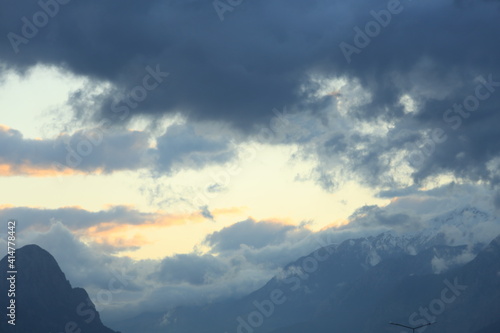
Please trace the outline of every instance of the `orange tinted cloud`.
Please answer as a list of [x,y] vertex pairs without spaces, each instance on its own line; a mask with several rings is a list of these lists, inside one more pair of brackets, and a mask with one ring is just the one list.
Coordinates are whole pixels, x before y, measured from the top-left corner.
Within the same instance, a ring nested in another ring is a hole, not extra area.
[[122,248],[140,247],[151,243],[147,238],[140,234],[135,234],[131,236],[127,235],[117,235],[110,237],[93,237],[93,241],[98,244],[103,245],[110,246],[116,248]]
[[55,167],[43,168],[45,167],[36,167],[29,165],[20,165],[0,164],[0,176],[8,177],[11,176],[19,176],[42,177],[69,176],[80,174],[84,174],[84,172],[68,168],[62,169]]
[[202,214],[198,212],[182,214],[166,214],[160,211],[154,214],[148,219],[138,224],[133,224],[122,221],[115,221],[103,223],[91,227],[83,231],[84,236],[100,244],[114,245],[129,244],[126,246],[139,246],[148,244],[147,239],[144,235],[144,233],[154,232],[153,228],[162,228],[191,223],[200,223],[207,220]]
[[0,210],[11,208],[15,207],[13,206],[15,205],[7,204],[0,204]]
[[295,226],[296,224],[292,218],[286,217],[284,218],[266,218],[265,221],[266,222],[282,225],[286,225]]
[[5,125],[1,124],[0,125],[0,131],[7,132],[11,129],[11,128]]
[[350,222],[349,220],[345,219],[339,219],[327,225],[320,229],[320,231],[323,231],[332,228],[338,228],[342,226],[348,225]]

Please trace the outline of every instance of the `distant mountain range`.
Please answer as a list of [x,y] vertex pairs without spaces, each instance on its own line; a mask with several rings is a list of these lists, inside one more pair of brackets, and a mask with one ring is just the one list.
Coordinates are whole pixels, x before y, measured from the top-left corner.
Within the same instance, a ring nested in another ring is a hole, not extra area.
[[124,332],[171,332],[180,333],[201,332],[214,333],[235,332],[242,333],[265,332],[279,333],[312,332],[316,333],[329,332],[402,332],[400,328],[388,324],[391,320],[411,327],[436,321],[436,325],[427,327],[427,332],[456,333],[498,333],[500,313],[500,236],[479,252],[473,260],[463,265],[456,264],[444,273],[436,274],[433,263],[437,260],[450,261],[468,251],[465,246],[433,246],[414,255],[409,255],[400,247],[378,247],[376,262],[373,266],[373,245],[389,239],[381,236],[371,239],[349,240],[336,247],[325,248],[300,259],[286,267],[283,276],[273,278],[262,288],[243,298],[202,306],[176,308],[164,313],[146,314],[122,323]]
[[[126,333],[289,333],[310,332],[315,333],[338,332],[348,333],[389,332],[398,333],[406,331],[401,327],[389,325],[390,321],[409,326],[417,326],[432,322],[436,323],[418,331],[449,333],[500,333],[500,235],[488,244],[479,243],[470,232],[471,228],[491,220],[490,216],[472,207],[467,207],[429,221],[427,228],[417,233],[400,235],[388,232],[372,237],[353,239],[324,247],[285,266],[279,274],[267,282],[264,286],[244,297],[198,306],[187,306],[160,310],[156,313],[146,313],[110,325]],[[20,269],[17,278],[17,320],[15,328],[1,320],[1,333],[115,333],[103,325],[85,290],[71,287],[55,260],[49,253],[34,244],[17,250],[17,262]],[[7,258],[0,260],[0,280],[6,282]],[[8,305],[7,297],[1,296],[0,303],[3,319]],[[0,295],[7,295],[6,284],[1,282]],[[445,230],[451,230],[453,237],[446,234]]]
[[[2,320],[0,322],[0,332],[5,333],[117,333],[102,324],[99,315],[85,290],[80,288],[72,288],[53,256],[43,249],[36,245],[28,245],[16,250],[16,264],[18,272],[15,277],[15,297],[7,297],[10,284],[7,279],[12,274],[7,274],[8,270],[7,256],[0,261],[0,304]],[[10,299],[15,299],[15,325],[8,324],[6,310],[10,305]]]
[[[189,333],[195,332],[216,333],[250,333],[341,332],[345,333],[380,332],[402,333],[404,328],[388,325],[391,320],[409,326],[416,326],[437,320],[437,323],[419,331],[449,333],[498,333],[500,314],[500,236],[489,244],[483,244],[474,239],[470,231],[472,227],[491,220],[491,216],[472,207],[467,207],[431,220],[423,231],[401,235],[388,232],[374,237],[346,240],[340,244],[324,247],[284,267],[282,273],[274,277],[263,287],[244,297],[201,306],[187,306],[156,313],[145,313],[135,318],[112,324],[126,333],[148,332]],[[453,231],[452,236],[445,234],[444,230]]]

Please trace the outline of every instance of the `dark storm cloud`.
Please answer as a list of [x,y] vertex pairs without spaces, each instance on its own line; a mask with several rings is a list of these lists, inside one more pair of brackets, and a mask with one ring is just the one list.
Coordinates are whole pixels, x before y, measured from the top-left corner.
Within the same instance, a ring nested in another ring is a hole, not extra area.
[[[0,55],[9,64],[23,68],[39,62],[62,65],[77,73],[113,82],[120,90],[127,91],[143,81],[147,65],[169,73],[169,82],[150,95],[133,113],[156,114],[181,111],[197,119],[224,119],[243,127],[247,127],[270,113],[273,107],[280,107],[283,101],[297,100],[299,87],[305,75],[303,57],[309,58],[310,48],[317,48],[314,42],[321,38],[315,31],[297,31],[297,36],[284,29],[291,24],[280,19],[274,23],[281,11],[281,7],[274,7],[266,16],[264,25],[256,25],[253,16],[264,3],[256,3],[257,7],[249,12],[243,12],[239,19],[221,25],[210,1],[166,1],[150,0],[141,2],[133,1],[74,1],[60,7],[60,11],[26,44],[20,44],[17,55],[7,37],[3,40]],[[31,20],[33,14],[41,9],[34,0],[26,4],[18,5],[3,3],[1,32],[6,36],[10,32],[21,34],[22,23],[21,18],[26,16]],[[99,112],[101,116],[112,115],[112,101],[110,97]],[[295,19],[302,8],[295,8],[288,19]],[[281,57],[283,53],[290,54],[285,58]]]
[[[418,145],[414,146],[411,159],[417,168],[414,178],[418,181],[442,172],[453,171],[456,176],[471,179],[475,181],[487,181],[497,185],[500,181],[500,177],[496,168],[487,165],[500,155],[500,148],[497,143],[500,138],[497,127],[500,122],[500,73],[495,76],[485,74],[480,80],[471,80],[461,92],[450,99],[442,102],[428,103],[429,107],[424,110],[419,117],[428,124],[429,134],[423,135]],[[479,98],[478,87],[480,92],[489,97]],[[442,119],[428,119],[435,114]],[[483,82],[494,82],[488,85]],[[438,131],[442,134],[435,135]]]
[[[3,1],[0,6],[1,60],[9,66],[22,70],[39,63],[62,66],[76,73],[112,83],[115,88],[113,96],[101,96],[102,103],[92,112],[95,120],[102,118],[115,119],[117,103],[126,103],[115,96],[130,96],[135,88],[144,84],[146,76],[169,72],[168,78],[136,106],[127,108],[130,115],[149,115],[155,117],[180,112],[194,120],[223,120],[241,129],[249,130],[269,120],[273,108],[288,105],[291,110],[318,111],[328,106],[329,98],[310,98],[318,86],[310,80],[312,76],[355,78],[371,96],[371,102],[350,109],[352,118],[372,121],[383,119],[406,128],[408,117],[421,145],[427,139],[421,132],[439,127],[447,131],[447,141],[438,144],[430,156],[416,166],[415,182],[448,171],[462,177],[496,183],[500,178],[485,167],[486,162],[500,154],[498,143],[500,134],[493,125],[500,123],[500,93],[494,93],[455,131],[443,119],[444,112],[474,92],[477,77],[492,75],[494,82],[500,81],[499,1],[360,1],[354,2],[322,0],[311,1],[287,0],[246,2],[225,13],[224,21],[220,21],[211,1],[117,0],[60,1],[58,13],[44,21],[38,13],[43,7],[32,0],[20,2]],[[401,147],[390,136],[384,144],[374,140],[369,153],[355,155],[348,151],[359,142],[349,142],[338,137],[328,149],[340,152],[347,150],[348,157],[361,161],[356,171],[375,181],[389,167],[376,152],[390,152]],[[406,115],[398,100],[407,92],[423,106],[413,115]],[[22,36],[24,27],[23,43],[9,41],[9,32]],[[348,44],[356,52],[347,53],[339,47]],[[39,28],[28,26],[38,19]]]
[[[159,68],[170,73],[172,82],[150,97],[136,113],[159,113],[181,111],[198,118],[230,120],[243,128],[269,115],[269,110],[286,104],[299,105],[303,103],[305,94],[298,91],[305,83],[307,92],[307,76],[313,71],[338,76],[345,74],[359,76],[374,89],[378,87],[376,99],[385,105],[397,97],[397,87],[383,81],[377,82],[372,69],[379,68],[379,76],[389,75],[392,70],[408,71],[422,53],[420,47],[436,34],[429,28],[423,29],[414,19],[428,9],[424,6],[406,9],[412,20],[404,25],[409,34],[418,31],[421,38],[412,38],[396,33],[402,20],[391,25],[386,32],[370,45],[357,60],[348,66],[338,44],[353,39],[353,26],[363,24],[371,9],[381,9],[387,6],[385,1],[365,1],[353,8],[344,2],[318,1],[305,3],[301,1],[256,1],[237,8],[230,19],[220,22],[210,1],[169,1],[149,0],[140,2],[132,1],[73,1],[59,6],[59,12],[26,44],[19,45],[19,53],[15,53],[8,38],[4,38],[0,54],[9,64],[24,67],[40,62],[64,65],[75,72],[110,81],[123,88],[131,88],[137,84],[145,73],[144,67],[160,64]],[[22,34],[22,16],[33,22],[33,15],[42,9],[34,0],[23,4],[4,4],[1,32]],[[433,9],[434,22],[446,17],[446,10],[454,10],[449,2],[444,8]]]

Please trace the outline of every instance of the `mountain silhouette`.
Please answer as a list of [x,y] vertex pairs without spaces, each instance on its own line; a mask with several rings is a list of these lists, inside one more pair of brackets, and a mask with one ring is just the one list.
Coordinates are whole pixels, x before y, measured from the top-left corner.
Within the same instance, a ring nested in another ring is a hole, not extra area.
[[[104,326],[99,315],[85,290],[81,288],[73,288],[67,279],[52,255],[37,245],[26,245],[16,251],[15,297],[7,297],[10,284],[8,278],[12,276],[9,273],[7,256],[0,261],[0,278],[2,282],[0,286],[0,304],[2,320],[0,325],[1,333],[117,333]],[[10,299],[15,299],[15,325],[10,324],[5,318],[11,320],[7,315],[6,310],[10,303]]]

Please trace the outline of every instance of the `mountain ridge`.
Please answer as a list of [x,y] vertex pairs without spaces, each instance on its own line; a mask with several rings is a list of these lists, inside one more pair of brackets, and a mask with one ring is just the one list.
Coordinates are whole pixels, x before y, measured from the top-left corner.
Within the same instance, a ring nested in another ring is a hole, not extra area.
[[[118,333],[104,326],[101,321],[100,316],[86,291],[82,288],[73,288],[53,256],[38,245],[30,244],[16,250],[16,268],[15,281],[16,289],[14,298],[16,306],[16,318],[15,325],[8,324],[7,321],[2,320],[0,326],[2,333],[50,333],[69,332],[92,333]],[[0,280],[5,281],[8,276],[7,255],[0,262]],[[6,297],[2,297],[0,303],[2,310],[2,317],[6,318],[6,310],[10,300]],[[7,295],[8,284],[1,284],[0,289],[1,295]]]
[[[306,323],[320,332],[325,323],[329,325],[325,332],[337,324],[319,319],[330,313],[328,299],[347,299],[346,293],[349,287],[356,293],[356,282],[365,277],[364,287],[370,290],[377,279],[370,275],[382,270],[379,280],[383,282],[391,276],[383,271],[384,266],[391,265],[392,270],[402,270],[400,279],[391,280],[384,290],[388,291],[387,301],[398,303],[397,296],[392,293],[402,281],[425,288],[427,282],[430,288],[443,288],[443,281],[434,278],[444,276],[477,259],[477,254],[486,251],[500,252],[495,246],[500,240],[500,236],[485,247],[479,245],[475,248],[470,246],[431,245],[424,250],[424,243],[419,240],[391,235],[386,233],[377,236],[344,241],[340,244],[324,247],[285,266],[283,276],[276,276],[271,279],[261,288],[239,299],[202,306],[187,306],[175,308],[156,315],[148,314],[147,332],[173,332],[177,333],[198,332],[228,332],[238,330],[242,332],[277,332],[286,327],[293,333],[293,326],[286,326],[287,321],[300,326]],[[322,262],[317,261],[317,268],[312,272],[305,271],[304,262],[311,262],[319,250],[323,253],[318,256],[329,256]],[[287,291],[285,303],[270,305],[273,290]],[[378,321],[365,327],[359,327],[359,332],[369,332],[373,324],[378,329],[384,329]],[[427,245],[446,241],[443,237],[436,236],[427,239]],[[247,319],[258,310],[262,313],[253,319],[256,327],[249,325]],[[412,270],[411,265],[403,269],[405,262],[418,261],[417,270]],[[130,332],[135,332],[133,319],[127,322]],[[444,262],[446,267],[436,272],[436,263]],[[365,301],[359,300],[351,302],[358,307]],[[464,254],[471,255],[460,261],[455,260]],[[412,309],[417,305],[406,305],[399,308]],[[365,304],[367,310],[373,311],[373,305]],[[265,317],[265,305],[271,313]],[[397,307],[391,311],[397,315]],[[380,299],[385,299],[383,295],[377,294]],[[432,293],[422,293],[429,297]],[[402,289],[406,293],[413,293]],[[140,320],[135,324],[140,325]],[[424,302],[422,294],[420,298]]]

